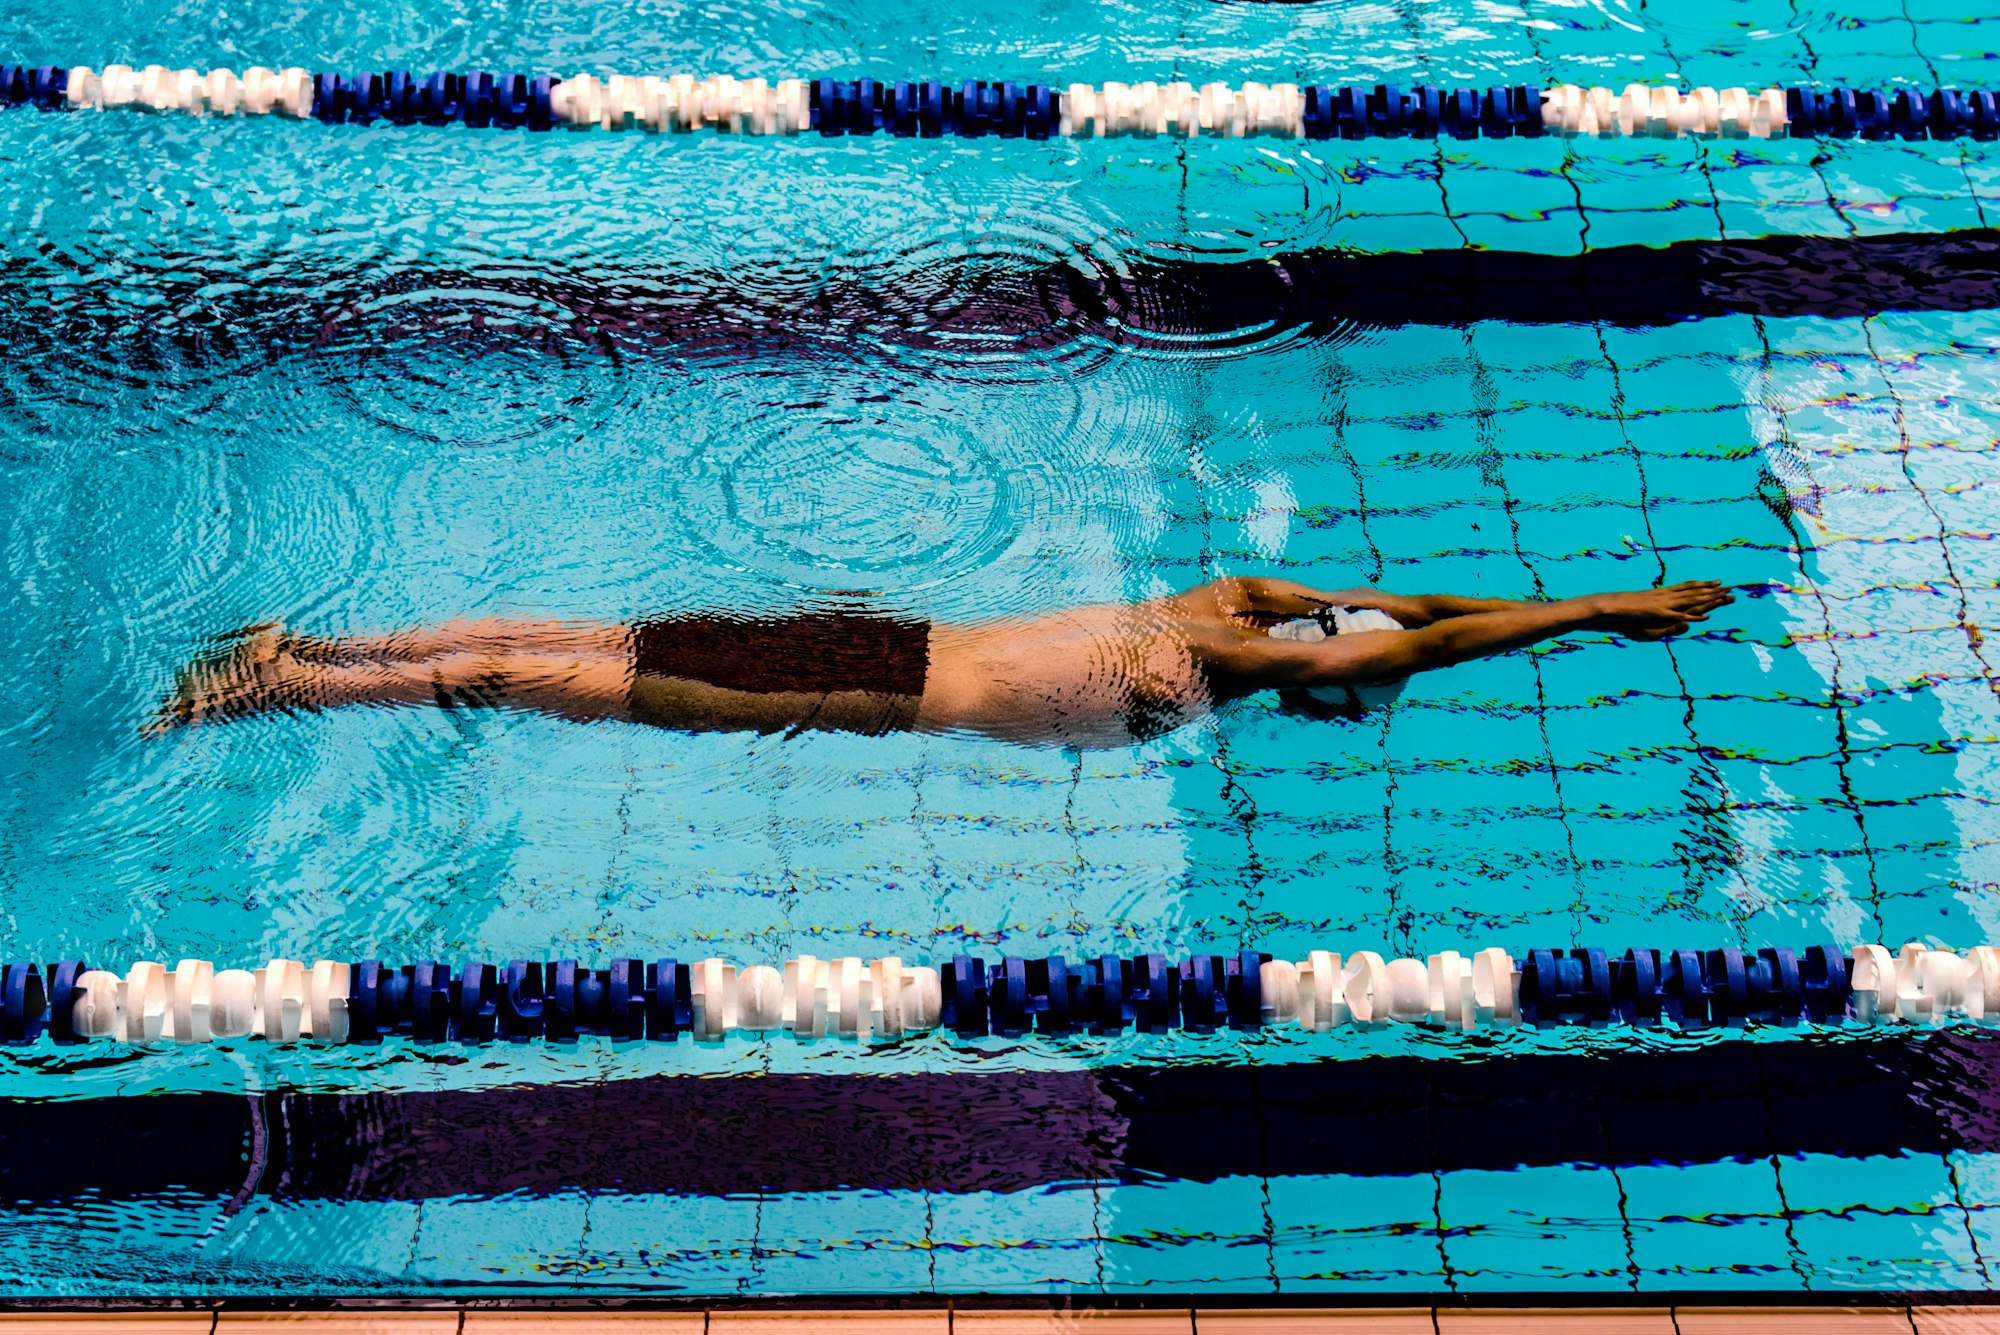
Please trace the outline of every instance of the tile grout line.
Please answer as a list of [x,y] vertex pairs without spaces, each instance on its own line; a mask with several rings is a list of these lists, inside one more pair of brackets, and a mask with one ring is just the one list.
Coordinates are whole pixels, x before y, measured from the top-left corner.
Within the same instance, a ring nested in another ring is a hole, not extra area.
[[[1478,350],[1469,324],[1460,327],[1462,347],[1473,368],[1474,405],[1470,424],[1479,447],[1482,483],[1490,466],[1501,509],[1507,520],[1515,559],[1530,579],[1537,599],[1546,596],[1542,575],[1522,547],[1517,502],[1507,482],[1499,448],[1498,397],[1490,371]],[[1585,918],[1584,877],[1548,723],[1548,705],[1542,659],[1530,649],[1526,655],[1534,679],[1535,703],[1524,711],[1535,719],[1552,791],[1557,822],[1564,835],[1569,864],[1572,899],[1569,908],[1572,946],[1580,948]],[[1590,250],[1590,222],[1580,186],[1572,171],[1579,158],[1571,141],[1563,141],[1563,159],[1556,172],[1571,189],[1578,222],[1579,259]],[[1548,81],[1556,77],[1551,61],[1532,31],[1528,42]],[[1523,0],[1522,13],[1529,13],[1528,0]]]
[[[1713,821],[1715,846],[1727,850],[1732,840],[1725,812],[1731,793],[1726,778],[1698,735],[1695,719],[1696,705],[1674,641],[1668,640],[1663,645],[1683,703],[1682,726],[1688,737],[1690,755],[1695,761],[1686,793],[1691,813],[1700,807],[1700,791],[1695,785],[1705,779],[1715,798],[1695,824],[1706,828]],[[1644,530],[1657,562],[1662,586],[1667,578],[1666,559],[1657,542],[1652,517],[1652,500],[1642,452],[1632,439],[1622,369],[1614,357],[1603,321],[1595,323],[1598,346],[1612,377],[1611,415],[1633,460],[1640,487],[1640,512]],[[1709,197],[1709,210],[1715,221],[1717,241],[1727,244],[1729,236],[1706,142],[1693,140],[1693,159]],[[1724,853],[1742,895],[1735,908],[1735,928],[1741,937],[1757,894],[1738,860]],[[1661,48],[1677,70],[1685,65],[1664,29],[1658,35]],[[1699,898],[1699,889],[1690,895],[1691,904]],[[1640,0],[1642,13],[1646,13],[1646,0]],[[1581,212],[1581,190],[1576,188]]]

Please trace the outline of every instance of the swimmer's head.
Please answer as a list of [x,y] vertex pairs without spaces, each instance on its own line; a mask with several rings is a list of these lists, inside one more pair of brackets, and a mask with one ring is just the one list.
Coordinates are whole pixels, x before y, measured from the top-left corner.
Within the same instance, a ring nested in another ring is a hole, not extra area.
[[[1322,641],[1331,635],[1348,634],[1379,630],[1402,630],[1401,624],[1379,609],[1333,606],[1312,617],[1281,623],[1268,631],[1272,638],[1309,643]],[[1404,677],[1385,682],[1308,688],[1304,694],[1345,714],[1358,713],[1364,709],[1385,707],[1399,697],[1408,679]]]

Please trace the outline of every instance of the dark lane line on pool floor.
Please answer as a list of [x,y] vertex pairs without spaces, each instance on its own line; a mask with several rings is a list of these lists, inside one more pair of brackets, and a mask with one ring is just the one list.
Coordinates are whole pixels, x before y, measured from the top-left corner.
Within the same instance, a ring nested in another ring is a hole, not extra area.
[[2000,1151],[1999,1035],[1959,1031],[1577,1054],[1520,1054],[1465,1061],[1392,1056],[1317,1063],[876,1076],[649,1077],[606,1083],[365,1094],[267,1092],[256,1104],[230,1092],[0,1102],[0,1198],[19,1203],[177,1196],[233,1198],[243,1190],[256,1113],[269,1134],[256,1194],[273,1198],[399,1200],[570,1191],[718,1195],[842,1190],[1011,1191],[1082,1182],[1335,1174],[1384,1176],[1566,1164],[1706,1163],[1807,1154],[1850,1156]]
[[1605,248],[1574,256],[1470,249],[1364,253],[1314,249],[1237,261],[1137,261],[1117,269],[1080,255],[1060,263],[1011,255],[973,255],[903,271],[890,264],[847,270],[763,264],[736,276],[700,268],[590,272],[501,260],[477,269],[318,273],[309,263],[210,274],[179,267],[78,284],[72,271],[18,266],[0,284],[0,328],[16,347],[112,351],[129,344],[164,346],[194,361],[290,348],[366,354],[400,342],[576,352],[661,351],[681,356],[809,352],[848,355],[873,343],[977,353],[1060,348],[1087,338],[1119,345],[1255,344],[1296,332],[1352,336],[1361,330],[1496,321],[1533,325],[1595,322],[1640,328],[1726,315],[1850,318],[1890,311],[1969,311],[2000,307],[2000,229],[1838,238],[1787,236]]

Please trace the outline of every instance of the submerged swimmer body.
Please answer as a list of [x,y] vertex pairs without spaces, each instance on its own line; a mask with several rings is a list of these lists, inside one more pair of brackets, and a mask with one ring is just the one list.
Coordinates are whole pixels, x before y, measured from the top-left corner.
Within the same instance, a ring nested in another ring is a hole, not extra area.
[[[485,619],[370,637],[316,638],[256,627],[188,669],[155,728],[275,710],[315,710],[353,704],[513,707],[582,720],[615,718],[689,731],[971,732],[1020,743],[1112,747],[1166,732],[1232,699],[1267,689],[1315,692],[1366,687],[1512,650],[1581,629],[1616,632],[1636,641],[1677,636],[1732,599],[1719,584],[1705,582],[1552,601],[1514,601],[1438,595],[1399,596],[1370,589],[1322,591],[1284,580],[1237,577],[1139,604],[1089,606],[1032,618],[967,625],[936,624],[861,611],[819,610],[759,619],[707,613],[622,625]],[[1346,609],[1374,609],[1399,627],[1298,634],[1313,623],[1330,630],[1372,623]]]

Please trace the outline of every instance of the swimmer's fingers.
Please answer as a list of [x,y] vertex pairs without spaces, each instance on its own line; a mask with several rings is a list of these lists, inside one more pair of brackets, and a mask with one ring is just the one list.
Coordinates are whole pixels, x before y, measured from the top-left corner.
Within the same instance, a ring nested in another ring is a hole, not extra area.
[[1665,610],[1680,615],[1685,615],[1699,619],[1704,618],[1711,612],[1732,602],[1734,597],[1718,587],[1680,587],[1662,591],[1667,594]]
[[1687,581],[1662,591],[1671,595],[1677,605],[1712,607],[1725,605],[1734,601],[1734,594],[1717,581]]

